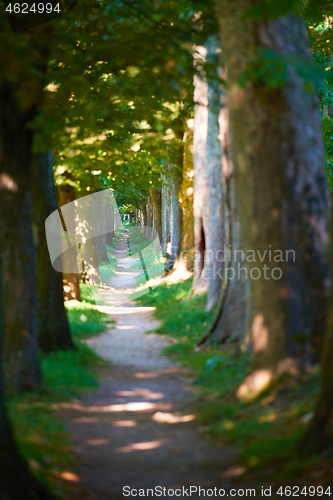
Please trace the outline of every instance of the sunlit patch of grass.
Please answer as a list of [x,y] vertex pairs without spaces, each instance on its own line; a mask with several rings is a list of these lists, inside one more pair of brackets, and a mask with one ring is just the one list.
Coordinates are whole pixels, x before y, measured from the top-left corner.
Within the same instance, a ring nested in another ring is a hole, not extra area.
[[67,312],[70,323],[70,327],[72,336],[75,340],[89,338],[98,335],[102,332],[107,330],[114,321],[110,317],[110,316],[97,310],[92,304],[85,302],[81,302],[74,300],[66,302],[66,306]]
[[318,461],[318,457],[303,458],[297,455],[295,444],[306,427],[301,418],[313,410],[318,386],[318,373],[301,382],[287,381],[270,393],[249,404],[239,401],[236,397],[236,391],[243,380],[250,372],[250,354],[239,350],[236,344],[213,345],[198,348],[197,344],[214,314],[205,312],[206,295],[197,296],[191,295],[191,280],[173,285],[164,284],[137,300],[143,305],[156,307],[155,316],[163,322],[156,332],[171,336],[175,341],[163,351],[192,369],[195,376],[194,387],[196,398],[194,405],[198,421],[205,425],[208,434],[221,444],[236,444],[239,448],[239,462],[250,472],[259,472],[269,468],[276,469],[275,477],[287,480]]
[[[80,283],[81,296],[82,302],[86,302],[89,304],[96,305],[97,302],[100,305],[106,305],[106,303],[104,299],[98,290],[97,286],[88,284],[86,283]],[[69,304],[74,301],[68,301],[68,305]]]
[[106,284],[109,284],[111,278],[115,276],[115,273],[117,269],[117,261],[112,255],[109,251],[107,254],[110,262],[108,263],[104,263],[99,266],[99,271],[102,282]]
[[49,490],[60,497],[72,490],[71,481],[66,481],[64,477],[75,478],[75,466],[71,443],[63,423],[57,414],[62,402],[72,398],[82,397],[86,392],[96,389],[99,383],[97,368],[104,365],[103,361],[85,344],[79,340],[104,332],[111,320],[108,316],[96,310],[93,305],[94,301],[89,289],[89,285],[84,285],[81,289],[81,295],[88,302],[68,301],[66,305],[72,334],[76,346],[76,350],[55,353],[47,356],[41,353],[41,361],[44,380],[44,386],[41,390],[18,396],[12,396],[7,403],[9,413],[19,448],[23,456],[27,461],[32,471],[41,482],[47,486]]

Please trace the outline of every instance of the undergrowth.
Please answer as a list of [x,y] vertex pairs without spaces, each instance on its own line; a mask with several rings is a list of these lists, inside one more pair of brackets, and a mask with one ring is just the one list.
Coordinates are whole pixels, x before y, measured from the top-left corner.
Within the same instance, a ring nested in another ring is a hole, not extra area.
[[265,476],[268,470],[276,480],[287,481],[319,463],[319,457],[304,458],[297,455],[295,445],[305,428],[305,424],[314,408],[315,397],[318,387],[318,373],[316,369],[310,378],[301,382],[291,380],[284,383],[271,392],[251,403],[244,403],[236,398],[236,391],[240,384],[250,372],[250,353],[241,351],[237,345],[229,343],[218,346],[214,345],[197,347],[198,342],[203,335],[214,314],[205,312],[206,295],[193,295],[191,291],[191,280],[171,285],[164,284],[137,300],[143,305],[156,307],[155,316],[163,322],[155,332],[171,336],[173,343],[163,351],[192,370],[195,376],[194,389],[196,395],[195,410],[198,420],[219,445],[232,444],[239,446],[239,463],[244,469],[247,478],[253,474]]
[[69,490],[76,479],[72,447],[61,419],[58,413],[62,407],[62,403],[72,398],[80,398],[88,391],[96,389],[99,384],[97,368],[104,363],[82,340],[99,334],[109,328],[108,324],[112,321],[107,315],[98,311],[94,307],[94,298],[88,284],[81,287],[82,302],[70,301],[66,303],[66,307],[72,335],[76,347],[75,351],[58,352],[50,355],[40,354],[44,383],[43,389],[22,395],[11,397],[7,404],[16,439],[20,450],[36,477],[43,483],[57,496],[62,496]]

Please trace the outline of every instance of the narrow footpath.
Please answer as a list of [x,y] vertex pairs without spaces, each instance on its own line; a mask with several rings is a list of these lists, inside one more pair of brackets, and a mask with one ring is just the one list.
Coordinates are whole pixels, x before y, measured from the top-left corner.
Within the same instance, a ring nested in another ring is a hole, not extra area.
[[[112,305],[114,299],[104,294],[104,298],[111,305],[98,307],[116,320],[116,326],[105,333],[88,341],[88,345],[103,358],[110,361],[110,366],[102,370],[102,378],[100,388],[82,400],[71,401],[62,412],[74,445],[78,465],[77,472],[82,487],[88,490],[93,500],[115,500],[135,497],[127,495],[130,489],[150,489],[158,486],[173,489],[194,486],[205,488],[230,488],[228,476],[235,459],[235,450],[230,447],[219,447],[203,436],[202,429],[189,409],[191,405],[190,373],[161,354],[162,348],[168,345],[168,341],[159,335],[149,332],[157,328],[158,323],[153,317],[153,308],[139,306],[130,301],[117,306]],[[135,276],[141,271],[131,269],[136,256],[124,256],[127,239],[126,234],[119,246],[119,258],[115,275],[110,279],[110,285],[122,295],[126,294],[131,283],[135,289]],[[149,498],[159,498],[150,492]],[[186,493],[177,498],[187,498]],[[200,498],[195,493],[190,498]]]

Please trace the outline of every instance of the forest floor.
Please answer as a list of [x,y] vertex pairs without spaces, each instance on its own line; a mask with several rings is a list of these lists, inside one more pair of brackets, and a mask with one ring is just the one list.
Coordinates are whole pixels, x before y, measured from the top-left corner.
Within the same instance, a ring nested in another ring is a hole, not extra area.
[[[218,447],[202,435],[202,429],[191,412],[192,393],[190,386],[192,373],[162,355],[161,350],[170,343],[156,334],[148,332],[157,328],[159,323],[152,315],[153,307],[142,307],[131,301],[118,307],[102,305],[99,309],[111,315],[116,322],[116,327],[86,342],[98,355],[111,363],[101,370],[101,384],[99,389],[80,400],[74,400],[66,404],[61,413],[67,424],[78,464],[77,473],[80,483],[90,494],[94,500],[124,499],[123,487],[127,486],[133,489],[147,489],[159,486],[173,489],[192,486],[207,488],[230,488],[230,484],[223,476],[233,465],[235,458],[235,450],[233,446]],[[109,282],[124,297],[131,285],[135,289],[135,276],[141,271],[133,271],[135,256],[119,256],[115,273]],[[126,242],[126,236],[119,246],[119,253],[123,252]],[[104,300],[112,305],[112,297],[104,295]]]

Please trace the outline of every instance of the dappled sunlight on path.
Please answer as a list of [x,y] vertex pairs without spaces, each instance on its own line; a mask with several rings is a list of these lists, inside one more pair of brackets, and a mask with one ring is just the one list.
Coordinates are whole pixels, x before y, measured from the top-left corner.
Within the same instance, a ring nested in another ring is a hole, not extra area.
[[[83,400],[76,400],[63,404],[61,411],[71,434],[78,462],[78,475],[82,484],[90,493],[93,499],[102,500],[121,499],[124,485],[138,489],[159,486],[172,488],[195,485],[208,488],[216,486],[227,487],[223,472],[234,463],[235,453],[234,448],[217,448],[209,441],[203,438],[191,408],[193,401],[189,386],[190,378],[189,372],[162,355],[161,350],[168,345],[167,340],[156,334],[148,332],[157,328],[160,324],[152,316],[153,308],[138,306],[130,301],[119,308],[111,305],[99,306],[100,310],[109,313],[116,321],[116,327],[87,342],[102,358],[111,362],[110,366],[102,370],[102,382],[99,390]],[[125,276],[126,284],[131,279]]]

